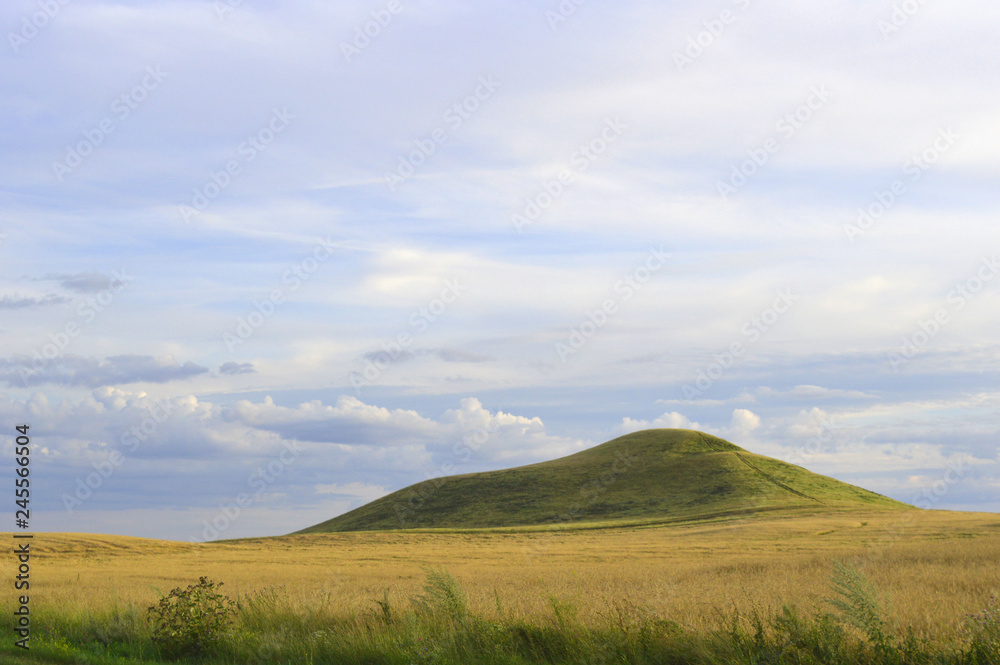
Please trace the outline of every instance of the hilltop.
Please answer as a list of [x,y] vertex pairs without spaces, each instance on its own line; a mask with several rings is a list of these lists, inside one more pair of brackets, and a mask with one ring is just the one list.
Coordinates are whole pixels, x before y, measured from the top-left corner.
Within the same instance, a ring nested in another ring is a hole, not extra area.
[[488,528],[559,524],[704,518],[785,509],[905,509],[911,507],[852,485],[807,471],[800,467],[746,451],[733,443],[701,432],[681,429],[654,429],[629,434],[572,455],[545,462],[502,470],[441,477],[412,485],[298,533],[436,528]]

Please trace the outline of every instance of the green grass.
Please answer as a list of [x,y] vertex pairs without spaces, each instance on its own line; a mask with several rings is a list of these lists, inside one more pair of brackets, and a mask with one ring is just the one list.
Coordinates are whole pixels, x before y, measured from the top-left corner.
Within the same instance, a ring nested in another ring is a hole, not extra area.
[[580,525],[597,522],[674,520],[781,509],[865,508],[906,509],[910,507],[877,494],[774,459],[751,453],[723,439],[691,430],[657,429],[629,434],[581,452],[552,461],[498,471],[450,476],[421,482],[297,533],[436,528],[495,528],[538,525]]
[[899,639],[888,633],[894,618],[879,602],[877,590],[854,568],[834,563],[828,602],[837,612],[804,615],[791,605],[773,609],[757,608],[746,614],[720,612],[717,630],[692,631],[671,617],[658,616],[646,606],[625,600],[611,602],[603,609],[601,625],[587,625],[577,620],[577,609],[569,599],[550,598],[551,615],[534,623],[507,613],[498,599],[496,611],[484,616],[470,611],[462,586],[444,569],[427,569],[423,592],[413,597],[407,607],[392,607],[386,599],[373,599],[371,611],[339,616],[320,606],[304,611],[280,590],[270,589],[240,597],[233,624],[214,642],[211,653],[199,659],[166,660],[152,638],[152,629],[146,622],[136,621],[137,608],[127,607],[76,615],[52,609],[39,616],[31,654],[18,656],[9,641],[0,646],[0,663],[23,662],[117,665],[172,662],[237,665],[326,664],[409,665],[645,664],[734,665],[996,665],[1000,660],[1000,609],[995,602],[978,615],[967,617],[967,637],[962,643],[938,645],[909,635]]

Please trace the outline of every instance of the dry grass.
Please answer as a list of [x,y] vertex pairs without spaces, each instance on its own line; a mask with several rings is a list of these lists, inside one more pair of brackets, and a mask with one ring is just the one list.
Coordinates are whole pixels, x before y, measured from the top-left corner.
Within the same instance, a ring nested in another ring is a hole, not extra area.
[[897,623],[935,640],[958,637],[965,615],[984,608],[991,594],[1000,594],[1000,514],[911,511],[900,513],[838,513],[811,516],[759,515],[739,520],[656,527],[566,531],[556,535],[535,531],[440,533],[375,532],[308,535],[199,545],[118,537],[71,534],[38,534],[33,545],[32,591],[39,602],[50,607],[86,609],[132,604],[144,609],[175,586],[186,586],[203,575],[226,584],[222,591],[235,596],[271,587],[282,587],[305,608],[346,613],[372,610],[387,590],[391,604],[404,607],[425,581],[424,567],[444,565],[468,592],[472,611],[486,615],[497,614],[497,599],[505,614],[551,622],[551,597],[575,604],[583,622],[596,622],[614,606],[642,606],[694,630],[718,626],[719,610],[759,608],[765,611],[793,603],[803,610],[827,609],[832,559],[850,561],[864,572],[889,601]]

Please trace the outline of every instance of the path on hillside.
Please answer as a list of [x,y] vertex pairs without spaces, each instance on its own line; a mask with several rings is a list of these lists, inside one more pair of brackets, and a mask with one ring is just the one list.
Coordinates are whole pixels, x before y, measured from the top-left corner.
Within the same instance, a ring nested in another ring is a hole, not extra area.
[[804,498],[815,501],[818,503],[822,504],[822,502],[815,498],[798,491],[786,485],[775,479],[752,464],[740,454],[736,452],[736,456],[751,469],[773,484],[792,493]]

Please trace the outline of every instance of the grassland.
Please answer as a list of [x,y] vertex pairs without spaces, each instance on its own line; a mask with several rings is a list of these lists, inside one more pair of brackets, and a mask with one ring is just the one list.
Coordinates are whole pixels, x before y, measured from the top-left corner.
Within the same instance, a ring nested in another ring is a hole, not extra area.
[[[211,643],[205,663],[517,664],[538,663],[812,664],[816,663],[1000,665],[1000,609],[990,598],[1000,595],[1000,515],[922,511],[871,492],[742,449],[730,442],[689,430],[653,430],[632,434],[552,462],[420,483],[300,533],[282,537],[196,544],[77,534],[41,534],[33,542],[32,594],[35,652],[53,662],[158,663],[172,643],[156,640],[147,609],[170,591],[208,577],[235,601],[232,625]],[[180,624],[198,623],[198,612],[185,607]],[[0,602],[5,617],[11,617],[13,594]],[[15,657],[10,644],[0,646],[0,657]]]
[[[541,528],[311,534],[199,545],[94,535],[39,534],[32,581],[36,652],[62,662],[131,662],[107,654],[149,655],[149,630],[144,621],[144,610],[173,587],[189,585],[203,575],[226,584],[222,590],[244,605],[236,631],[215,662],[522,663],[549,662],[714,662],[732,648],[731,662],[852,662],[836,660],[752,660],[739,655],[732,620],[744,616],[745,640],[754,640],[752,616],[773,617],[792,604],[803,618],[830,611],[832,561],[846,561],[864,573],[888,602],[889,629],[897,638],[925,639],[943,649],[962,649],[968,640],[969,615],[983,610],[1000,590],[1000,515],[946,512],[800,508],[781,512],[764,511],[666,524],[600,525],[554,531]],[[469,622],[421,624],[413,600],[424,591],[428,568],[444,565],[466,592]],[[670,652],[639,644],[651,634],[679,639]],[[1,610],[10,617],[9,593]],[[727,634],[724,648],[711,640]]]

